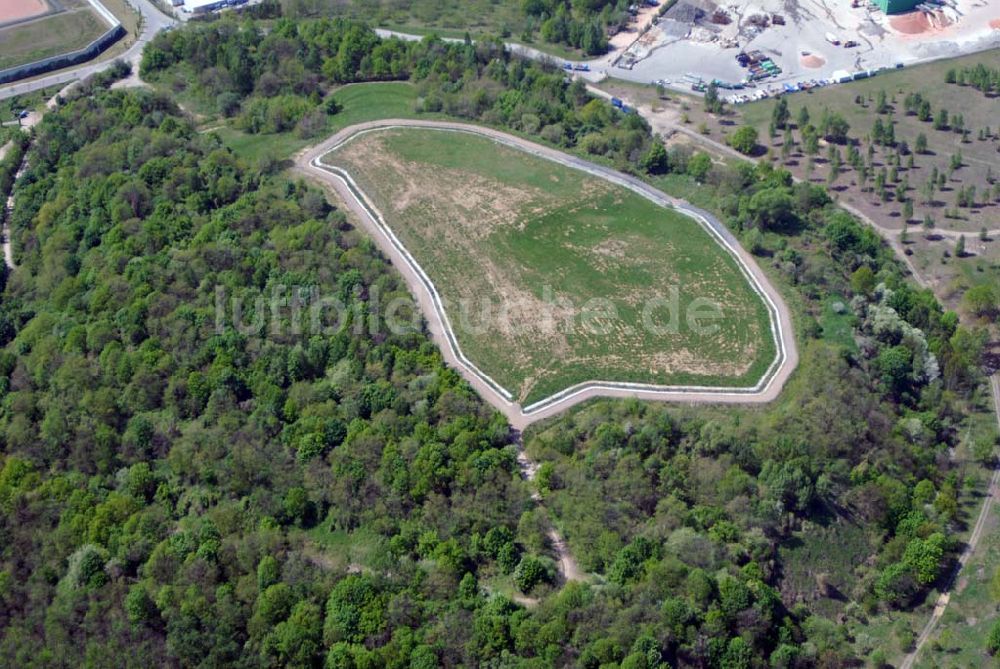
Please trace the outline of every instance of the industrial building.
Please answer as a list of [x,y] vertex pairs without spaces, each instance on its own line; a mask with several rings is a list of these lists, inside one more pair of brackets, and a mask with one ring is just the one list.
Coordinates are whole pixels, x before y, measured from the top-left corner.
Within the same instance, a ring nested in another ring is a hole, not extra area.
[[898,14],[914,10],[923,0],[875,0],[875,4],[887,14]]
[[173,6],[178,6],[178,4],[183,4],[183,10],[195,15],[216,11],[229,7],[233,7],[245,4],[247,4],[247,0],[182,0],[182,3],[177,3]]

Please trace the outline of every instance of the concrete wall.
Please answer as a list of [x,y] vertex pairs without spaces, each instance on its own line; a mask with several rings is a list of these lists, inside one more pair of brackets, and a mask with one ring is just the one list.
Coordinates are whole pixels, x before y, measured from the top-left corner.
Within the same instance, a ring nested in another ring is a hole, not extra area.
[[87,0],[97,14],[101,16],[108,24],[112,28],[120,24],[120,21],[98,0]]
[[8,83],[14,81],[39,75],[44,73],[78,64],[95,58],[116,41],[125,35],[125,29],[116,18],[114,26],[84,48],[0,71],[0,84]]

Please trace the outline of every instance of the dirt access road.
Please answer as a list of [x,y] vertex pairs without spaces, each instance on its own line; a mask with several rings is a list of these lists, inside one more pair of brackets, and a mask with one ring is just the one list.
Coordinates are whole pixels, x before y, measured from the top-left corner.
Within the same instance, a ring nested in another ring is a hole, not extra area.
[[[597,397],[635,398],[647,400],[692,403],[766,403],[776,398],[799,361],[788,308],[755,261],[717,219],[685,202],[669,196],[628,175],[496,130],[461,123],[390,119],[360,124],[346,128],[320,144],[302,151],[295,158],[297,168],[305,174],[334,189],[341,199],[358,217],[364,227],[404,277],[428,321],[431,335],[441,349],[447,363],[458,370],[485,400],[502,412],[514,428],[520,431],[532,423],[555,415],[575,405]],[[771,328],[777,351],[772,367],[757,386],[744,389],[657,386],[644,384],[595,381],[572,387],[528,407],[523,407],[511,400],[510,393],[495,383],[462,354],[443,308],[441,299],[427,275],[385,223],[379,212],[346,172],[320,164],[321,157],[357,133],[382,128],[403,126],[475,133],[535,155],[585,172],[631,189],[665,206],[674,208],[698,220],[723,247],[730,251],[773,315]]]
[[[911,652],[907,654],[900,665],[900,669],[912,669],[920,651],[929,639],[936,628],[947,608],[953,588],[958,582],[958,575],[972,557],[981,538],[994,503],[1000,493],[1000,461],[993,471],[979,515],[963,551],[959,557],[958,562],[949,579],[949,584],[939,596],[931,616],[919,635]],[[995,374],[990,380],[997,422],[1000,430],[1000,374]]]
[[[991,477],[979,515],[946,589],[940,594],[930,618],[917,638],[912,651],[905,656],[899,669],[912,669],[921,649],[930,638],[949,605],[952,589],[958,582],[958,576],[977,548],[994,501],[1000,496],[1000,462],[998,462]],[[921,275],[910,259],[899,239],[899,231],[882,226],[851,205],[837,202],[838,206],[847,211],[874,229],[895,252],[898,259],[906,266],[915,282],[923,288],[931,288],[925,277]],[[653,128],[662,132],[679,132],[688,136],[694,141],[714,149],[726,155],[743,160],[753,160],[722,143],[697,133],[686,127],[666,122],[658,124],[650,117],[650,122]],[[1000,373],[990,378],[990,383],[998,425],[1000,429]],[[963,236],[971,237],[973,233],[964,233],[956,231],[935,230],[934,233],[953,239]],[[605,97],[611,95],[592,86],[587,86],[591,93]],[[1000,235],[1000,229],[987,231],[988,236],[994,237]],[[641,107],[639,112],[648,112]]]
[[[14,261],[9,224],[10,215],[14,207],[13,183],[11,191],[6,200],[5,209],[2,215],[3,221],[0,233],[4,263],[10,272],[17,268]],[[42,113],[33,109],[24,120],[19,121],[20,127],[25,131],[30,132],[32,127],[38,124],[42,119]],[[14,185],[18,182],[27,167],[26,155],[14,176]],[[46,109],[54,109],[57,103],[58,94],[46,101]],[[9,142],[0,148],[0,159],[1,161],[13,143]]]
[[[921,649],[928,641],[949,605],[952,589],[958,582],[958,576],[977,548],[994,501],[1000,496],[1000,461],[994,470],[976,523],[946,588],[939,596],[931,616],[918,637],[911,652],[907,654],[899,669],[912,669]],[[897,257],[908,269],[913,280],[923,288],[931,288],[927,280],[920,273],[906,254],[897,231],[880,225],[853,206],[843,203],[836,204],[874,229],[895,252]],[[694,141],[731,157],[753,162],[753,159],[739,153],[727,145],[695,132],[691,129],[655,116],[649,108],[638,107],[639,111],[647,118],[654,130],[664,133],[679,132],[689,137]],[[1000,429],[1000,373],[990,378],[990,383],[998,425]],[[968,233],[935,230],[934,233],[955,239],[963,235],[972,236]],[[587,87],[591,93],[608,99],[611,95],[593,86]],[[1000,235],[1000,229],[986,232],[990,237]]]

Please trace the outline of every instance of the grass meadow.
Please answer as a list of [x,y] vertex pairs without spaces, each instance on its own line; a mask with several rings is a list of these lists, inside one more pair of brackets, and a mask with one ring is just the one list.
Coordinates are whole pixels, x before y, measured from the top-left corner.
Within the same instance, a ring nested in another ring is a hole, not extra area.
[[[362,135],[325,157],[326,162],[346,169],[371,198],[441,292],[464,354],[524,403],[532,403],[578,382],[597,380],[729,386],[754,385],[775,356],[765,306],[743,277],[735,261],[692,219],[660,207],[626,189],[474,135],[422,129],[392,129]],[[718,302],[722,316],[712,334],[699,334],[686,325],[684,315],[697,297]],[[683,316],[676,332],[661,331],[675,310]],[[678,308],[650,300],[671,299],[671,287],[676,287]],[[644,325],[643,310],[658,332]],[[613,318],[603,307],[609,303],[616,313]]]
[[323,136],[305,139],[298,137],[295,133],[253,134],[246,133],[228,124],[217,126],[213,123],[209,125],[235,153],[251,160],[259,160],[266,158],[288,159],[298,151],[348,126],[363,122],[386,118],[424,118],[431,119],[444,118],[439,114],[414,112],[417,96],[416,88],[408,82],[372,82],[346,85],[337,89],[332,95],[341,106],[341,111],[329,118],[327,128]]

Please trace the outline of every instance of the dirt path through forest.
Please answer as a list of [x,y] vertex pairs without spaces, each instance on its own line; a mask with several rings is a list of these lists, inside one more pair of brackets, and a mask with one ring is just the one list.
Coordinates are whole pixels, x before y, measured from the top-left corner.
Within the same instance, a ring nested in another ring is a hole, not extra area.
[[[974,552],[981,538],[995,499],[1000,495],[1000,460],[993,471],[976,523],[951,577],[947,589],[940,594],[931,616],[920,633],[911,652],[906,655],[900,669],[911,669],[920,651],[929,639],[948,607],[952,590],[959,581],[960,573]],[[922,276],[910,259],[899,239],[899,231],[882,226],[851,205],[837,202],[838,205],[878,232],[894,251],[898,259],[906,266],[915,282],[923,288],[931,288],[926,278]],[[729,156],[753,162],[753,159],[737,152],[731,147],[678,124],[659,118],[655,122],[650,119],[651,126],[658,130],[675,131],[686,135],[696,142]],[[1000,372],[989,379],[999,430],[1000,426]],[[935,229],[935,233],[955,240],[962,235],[970,236],[976,233],[966,233]],[[593,86],[588,86],[589,91],[602,97],[609,98],[609,94]],[[1000,236],[1000,229],[986,231],[990,237]],[[640,113],[649,113],[644,109],[640,108]]]
[[[381,223],[379,213],[346,173],[341,174],[320,164],[319,158],[358,132],[385,127],[425,127],[473,132],[504,141],[526,151],[619,183],[633,178],[558,151],[494,130],[459,123],[397,120],[385,120],[349,127],[316,146],[303,150],[294,159],[298,170],[334,190],[346,207],[356,215],[365,229],[404,277],[428,321],[432,336],[439,346],[448,364],[458,369],[484,399],[505,414],[515,430],[519,432],[529,424],[563,411],[573,405],[599,396],[622,397],[689,402],[769,402],[776,397],[798,362],[797,346],[792,332],[790,312],[779,294],[750,255],[743,250],[722,223],[706,212],[695,209],[685,202],[661,193],[634,179],[640,187],[655,192],[666,202],[690,215],[698,217],[734,248],[745,270],[753,274],[777,311],[778,325],[775,333],[780,355],[777,366],[769,383],[759,392],[735,395],[722,389],[715,391],[678,391],[670,392],[595,385],[588,386],[536,413],[527,416],[520,406],[506,398],[485,376],[470,369],[471,364],[462,355],[442,311],[435,290],[412,257]],[[555,527],[550,527],[548,537],[562,577],[566,581],[586,580],[586,575],[573,557],[565,540]],[[519,441],[518,463],[524,478],[532,483],[539,467],[528,457]],[[536,490],[531,497],[541,504],[541,497]]]
[[[986,491],[985,498],[972,532],[945,589],[939,596],[931,616],[919,635],[911,652],[907,654],[900,666],[900,669],[912,669],[920,651],[929,639],[947,609],[952,593],[959,581],[959,574],[969,561],[978,545],[997,497],[1000,484],[1000,461],[995,466]],[[1000,372],[989,378],[998,427],[1000,430]]]

